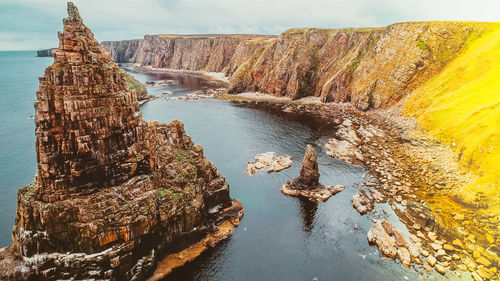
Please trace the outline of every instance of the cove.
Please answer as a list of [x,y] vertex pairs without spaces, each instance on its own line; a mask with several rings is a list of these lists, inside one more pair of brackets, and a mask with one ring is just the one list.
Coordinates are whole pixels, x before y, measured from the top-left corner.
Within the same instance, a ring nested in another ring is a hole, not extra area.
[[[243,202],[245,213],[240,225],[229,239],[204,253],[200,257],[169,275],[165,280],[366,280],[367,275],[372,280],[404,280],[405,276],[415,281],[420,277],[441,279],[440,274],[405,269],[396,261],[384,261],[377,248],[368,245],[366,234],[372,225],[371,218],[385,218],[402,230],[407,230],[387,204],[377,204],[375,210],[369,214],[362,216],[352,207],[350,199],[360,188],[365,171],[362,167],[350,165],[340,160],[327,157],[323,145],[334,132],[328,130],[328,124],[324,124],[310,116],[281,112],[268,107],[249,106],[213,99],[178,101],[165,101],[162,91],[170,91],[169,97],[183,95],[203,89],[219,87],[211,81],[200,77],[176,73],[150,73],[128,68],[124,68],[141,82],[164,80],[174,80],[175,84],[163,87],[148,87],[148,94],[157,95],[159,99],[144,104],[141,108],[144,120],[166,122],[176,119],[184,121],[186,132],[192,137],[194,142],[202,145],[207,158],[215,164],[231,186],[231,196]],[[307,143],[313,145],[318,154],[320,181],[326,185],[344,184],[346,189],[323,203],[313,203],[309,201],[283,195],[279,190],[282,184],[298,176],[301,163]],[[277,173],[258,172],[253,178],[245,173],[245,164],[257,154],[273,150],[279,155],[291,155],[294,162],[292,167]]]

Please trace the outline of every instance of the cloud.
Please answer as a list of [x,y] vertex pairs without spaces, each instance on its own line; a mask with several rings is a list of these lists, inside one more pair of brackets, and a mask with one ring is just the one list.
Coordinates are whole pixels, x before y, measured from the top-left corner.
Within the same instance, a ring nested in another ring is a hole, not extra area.
[[[204,33],[245,33],[278,34],[289,28],[296,27],[344,27],[385,26],[395,22],[433,20],[458,20],[499,21],[500,1],[496,0],[411,0],[269,0],[141,0],[74,0],[85,22],[93,31],[98,40],[115,40],[141,38],[146,34],[173,33],[183,34]],[[62,18],[66,16],[66,2],[62,0],[24,0],[14,1],[0,0],[0,49],[29,49],[48,48],[57,45],[56,32],[62,29]]]

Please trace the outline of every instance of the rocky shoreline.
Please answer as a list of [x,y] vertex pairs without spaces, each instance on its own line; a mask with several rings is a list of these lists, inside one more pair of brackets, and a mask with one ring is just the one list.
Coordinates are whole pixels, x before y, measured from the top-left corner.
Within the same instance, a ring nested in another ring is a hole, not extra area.
[[[349,104],[322,104],[313,99],[292,100],[263,94],[220,95],[219,99],[237,103],[268,106],[283,111],[310,115],[327,123],[336,136],[324,144],[328,155],[365,167],[376,180],[365,184],[361,194],[353,197],[354,205],[364,206],[359,213],[367,213],[373,208],[373,204],[387,202],[409,230],[413,242],[417,243],[419,255],[409,260],[421,265],[423,269],[430,271],[435,270],[442,274],[457,270],[470,271],[474,280],[496,280],[500,263],[499,254],[500,233],[498,227],[498,218],[482,210],[488,203],[488,199],[483,197],[472,203],[465,203],[456,199],[453,193],[453,187],[470,181],[474,176],[464,173],[459,169],[454,155],[450,148],[429,137],[416,126],[415,121],[400,114],[401,105],[388,109],[373,110],[369,112],[359,111]],[[405,254],[404,264],[409,265]]]
[[[324,123],[337,134],[324,145],[329,156],[341,159],[349,163],[365,167],[377,181],[365,183],[364,190],[352,197],[353,207],[362,214],[369,213],[376,203],[388,203],[411,233],[410,237],[404,238],[418,246],[419,256],[408,259],[406,253],[396,255],[406,267],[409,262],[421,265],[422,269],[429,271],[435,270],[442,274],[455,270],[470,271],[475,280],[495,280],[500,262],[498,256],[500,252],[499,243],[498,219],[481,209],[488,205],[487,197],[473,202],[462,202],[453,195],[453,186],[466,184],[474,179],[473,175],[463,173],[458,167],[457,162],[451,148],[430,137],[420,130],[413,120],[402,115],[400,111],[404,100],[390,109],[380,109],[362,112],[349,103],[323,103],[317,98],[308,97],[296,100],[258,93],[227,94],[222,91],[214,98],[235,103],[273,108],[284,112],[310,115]],[[285,194],[305,196],[292,189],[285,189]],[[192,71],[185,72],[177,70],[175,72],[191,75]],[[472,218],[472,223],[465,223],[465,217]],[[480,219],[473,219],[473,215],[478,215]]]

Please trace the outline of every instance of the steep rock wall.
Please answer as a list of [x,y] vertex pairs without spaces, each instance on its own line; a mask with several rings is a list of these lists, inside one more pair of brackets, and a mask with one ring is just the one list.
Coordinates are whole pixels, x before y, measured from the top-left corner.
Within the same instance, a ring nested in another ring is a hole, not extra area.
[[166,68],[184,70],[201,70],[213,72],[226,72],[231,61],[234,57],[236,50],[249,41],[258,41],[273,37],[271,36],[244,35],[147,35],[143,39],[137,40],[111,41],[103,41],[102,44],[109,50],[112,57],[115,62],[120,63],[126,62],[137,63],[143,66],[150,66],[156,68]]
[[35,106],[37,173],[33,184],[19,189],[16,220],[13,230],[13,246],[0,250],[0,280],[58,280],[62,279],[143,280],[149,275],[162,255],[178,251],[216,232],[220,223],[236,225],[242,214],[241,204],[229,197],[229,185],[213,164],[204,156],[202,147],[194,144],[185,132],[183,123],[177,120],[169,124],[143,121],[138,105],[136,92],[128,89],[124,74],[112,60],[107,51],[94,39],[93,34],[83,23],[75,6],[70,2],[68,6],[68,17],[63,20],[65,30],[59,33],[59,47],[54,53],[54,63],[45,70],[45,75],[41,78]]
[[[233,93],[256,91],[295,99],[310,96],[321,97],[322,102],[349,102],[363,110],[393,105],[438,72],[459,53],[463,45],[471,36],[476,37],[490,24],[486,23],[456,22],[414,22],[394,24],[384,28],[320,29],[292,29],[283,33],[278,37],[253,37],[221,35],[208,36],[201,38],[193,36],[147,35],[132,59],[120,61],[121,56],[116,56],[117,62],[133,62],[145,66],[165,68],[224,72],[230,79],[229,91]],[[104,43],[110,50],[123,48],[110,43]],[[119,46],[127,46],[131,44],[123,40]]]

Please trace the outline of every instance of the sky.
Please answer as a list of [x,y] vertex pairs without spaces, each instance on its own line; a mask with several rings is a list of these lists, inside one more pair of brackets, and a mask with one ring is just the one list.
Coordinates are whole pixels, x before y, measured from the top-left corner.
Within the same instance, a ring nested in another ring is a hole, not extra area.
[[[349,27],[379,27],[402,21],[452,20],[500,21],[500,0],[72,0],[78,7],[85,24],[93,31],[98,41],[142,38],[146,34],[178,34],[229,33],[278,34],[290,28],[297,27],[315,27],[326,28]],[[66,1],[58,0],[0,0],[0,50],[31,50],[58,47],[57,31],[62,30],[62,20],[66,15]]]

